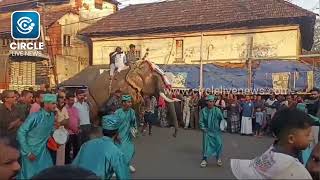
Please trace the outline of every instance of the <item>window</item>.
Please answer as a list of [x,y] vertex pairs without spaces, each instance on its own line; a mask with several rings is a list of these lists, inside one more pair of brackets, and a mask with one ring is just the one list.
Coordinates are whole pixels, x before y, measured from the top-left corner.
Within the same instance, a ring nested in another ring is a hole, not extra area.
[[135,53],[136,58],[140,59],[141,57],[141,51],[140,50],[136,50]]
[[101,0],[95,0],[95,8],[97,9],[101,9],[102,11],[103,5],[103,1]]
[[182,62],[183,60],[183,40],[176,40],[176,61],[178,62]]
[[2,46],[6,46],[6,39],[2,39]]
[[63,38],[63,45],[66,47],[70,47],[71,46],[71,42],[70,39],[71,41],[71,36],[69,35],[64,35]]
[[2,39],[2,45],[3,47],[7,47],[10,43],[10,39],[6,38],[7,39]]

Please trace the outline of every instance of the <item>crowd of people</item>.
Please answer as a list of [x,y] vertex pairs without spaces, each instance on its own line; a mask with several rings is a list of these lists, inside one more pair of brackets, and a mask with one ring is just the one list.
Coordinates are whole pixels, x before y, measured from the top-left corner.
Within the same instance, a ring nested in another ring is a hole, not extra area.
[[[221,129],[226,132],[233,133],[237,133],[243,135],[251,135],[259,137],[266,136],[272,136],[272,132],[270,130],[270,126],[271,120],[275,113],[280,110],[286,108],[296,108],[298,105],[305,104],[307,112],[314,116],[320,117],[320,93],[318,89],[314,89],[308,94],[300,95],[296,94],[288,95],[277,95],[273,94],[269,95],[247,95],[231,94],[217,95],[217,99],[215,102],[215,107],[218,107],[222,112],[226,122],[225,125],[221,124]],[[186,129],[199,129],[199,113],[206,105],[206,99],[209,93],[208,92],[204,92],[201,98],[198,92],[186,91],[177,91],[171,96],[182,100],[179,102],[175,102],[176,111],[178,115],[178,119],[180,126]],[[320,134],[319,133],[318,127],[314,127],[313,130],[314,134]],[[314,141],[317,143],[318,139],[316,135]]]
[[[1,151],[0,159],[7,162],[0,162],[10,164],[5,171],[0,166],[1,176],[5,179],[9,179],[15,177],[19,179],[29,179],[37,175],[42,171],[55,165],[60,166],[67,164],[72,164],[73,166],[66,166],[64,171],[75,171],[74,166],[92,171],[97,177],[109,179],[113,174],[118,178],[123,179],[131,178],[129,172],[134,172],[135,168],[130,164],[134,154],[134,148],[131,135],[132,128],[136,127],[135,113],[131,106],[131,96],[122,94],[119,106],[114,109],[108,111],[103,116],[102,123],[102,127],[94,125],[90,119],[90,106],[86,99],[87,94],[86,90],[78,89],[73,93],[62,90],[52,91],[48,88],[42,88],[36,91],[28,90],[24,90],[20,93],[12,90],[6,90],[2,92],[0,104],[0,128],[2,143],[6,145],[11,144],[18,149],[19,153],[10,146],[9,148],[12,152],[9,157],[5,156],[7,152]],[[66,142],[62,142],[66,136],[68,137]],[[106,159],[100,157],[104,155]],[[92,157],[97,154],[96,158]],[[58,134],[55,138],[55,133]]]
[[[133,138],[137,136],[140,127],[140,134],[145,135],[148,127],[148,134],[152,136],[152,126],[157,125],[164,128],[172,125],[167,120],[167,102],[161,97],[147,96],[143,95],[143,102],[136,112],[132,107],[132,97],[118,90],[109,98],[102,110],[100,110],[101,122],[98,126],[90,121],[90,104],[86,101],[87,91],[79,88],[74,92],[67,92],[61,89],[52,92],[48,86],[42,86],[39,91],[25,90],[20,93],[10,90],[6,90],[1,94],[0,113],[0,170],[6,180],[15,177],[22,179],[38,179],[50,175],[57,177],[56,172],[62,172],[69,174],[76,172],[84,177],[110,179],[113,175],[120,179],[130,179],[130,174],[136,171],[132,163],[135,151]],[[308,95],[293,95],[247,96],[230,94],[224,95],[215,95],[208,93],[199,94],[191,91],[186,94],[178,92],[172,94],[172,98],[180,99],[182,101],[175,101],[175,107],[180,127],[187,129],[197,129],[203,131],[203,139],[201,167],[207,167],[208,159],[212,156],[216,158],[216,165],[222,166],[223,143],[222,132],[237,133],[244,135],[260,137],[265,136],[275,137],[276,141],[263,155],[253,160],[231,160],[232,173],[239,179],[271,179],[277,176],[288,180],[288,176],[283,175],[287,168],[296,171],[291,173],[292,178],[298,177],[304,179],[314,179],[319,178],[320,167],[319,162],[320,147],[318,143],[320,119],[320,95],[319,90],[315,89]],[[62,132],[67,132],[68,137],[65,143],[58,143],[53,134],[58,130]],[[291,162],[290,167],[278,162]],[[274,164],[279,169],[274,172]],[[274,158],[279,160],[274,163]]]

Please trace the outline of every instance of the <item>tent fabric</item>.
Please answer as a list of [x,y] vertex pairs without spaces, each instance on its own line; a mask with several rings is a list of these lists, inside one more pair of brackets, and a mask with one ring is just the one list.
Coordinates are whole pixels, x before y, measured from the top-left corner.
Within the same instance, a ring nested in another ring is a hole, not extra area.
[[[222,87],[231,88],[239,88],[246,87],[247,79],[247,70],[242,68],[225,68],[221,67],[211,64],[204,64],[203,67],[203,76],[204,88],[218,88]],[[187,73],[185,87],[194,89],[199,88],[200,76],[200,65],[158,65],[166,72],[170,72],[174,74],[183,73]]]
[[314,72],[315,87],[320,88],[320,69],[316,69]]
[[[290,73],[289,82],[289,88],[293,88],[294,81],[294,77],[296,77],[295,84],[295,89],[297,90],[301,90],[306,88],[307,86],[307,71],[312,71],[312,67],[311,65],[302,63],[298,61],[291,61],[277,60],[273,60],[271,61],[262,61],[259,66],[259,67],[254,70],[254,88],[272,88],[272,73],[277,73],[288,72]],[[298,73],[298,77],[293,75],[295,72]]]
[[[307,71],[312,71],[312,65],[302,63],[298,61],[274,60],[269,61],[261,61],[257,68],[253,69],[253,88],[273,88],[272,77],[272,73],[281,73],[288,72],[290,73],[289,84],[289,88],[293,88],[293,84],[295,84],[295,90],[301,90],[307,88]],[[203,74],[204,88],[247,88],[248,72],[247,68],[232,68],[219,66],[212,64],[204,64],[203,67]],[[187,76],[185,86],[187,88],[199,88],[200,70],[200,65],[158,65],[166,72],[170,72],[174,74],[183,73],[187,73]],[[298,73],[298,76],[293,76],[294,72]],[[293,77],[297,77],[294,83]],[[315,80],[317,77],[315,74]]]
[[[273,60],[271,61],[261,61],[257,67],[253,69],[253,84],[255,89],[260,88],[273,88],[272,77],[272,73],[281,73],[288,72],[290,73],[289,82],[289,88],[293,90],[293,84],[295,84],[295,90],[302,90],[307,88],[307,71],[312,71],[312,65],[302,63],[298,61]],[[222,67],[221,65],[209,64],[203,64],[203,80],[204,88],[232,88],[243,89],[247,88],[248,72],[247,68],[240,68]],[[200,69],[200,65],[174,65],[160,65],[158,66],[167,73],[172,73],[174,76],[184,74],[178,77],[186,78],[182,81],[184,88],[193,89],[199,89]],[[61,83],[60,85],[87,85],[99,75],[101,69],[108,69],[108,65],[96,65],[94,66],[90,66],[85,69],[73,77]],[[315,86],[320,88],[320,70],[315,69],[314,73],[315,79]],[[298,75],[294,76],[295,71]],[[295,83],[293,77],[296,77]]]

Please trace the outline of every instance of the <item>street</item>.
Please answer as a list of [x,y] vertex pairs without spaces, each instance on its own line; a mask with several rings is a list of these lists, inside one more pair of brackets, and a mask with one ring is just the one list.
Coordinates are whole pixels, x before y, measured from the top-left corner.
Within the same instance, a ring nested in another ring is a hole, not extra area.
[[217,167],[214,159],[209,159],[209,164],[207,168],[200,168],[201,154],[201,147],[202,135],[200,131],[180,129],[177,139],[172,137],[173,129],[155,127],[153,130],[153,136],[140,136],[136,141],[136,152],[133,165],[136,167],[137,171],[133,176],[133,178],[153,179],[157,178],[162,179],[170,179],[174,178],[185,179],[229,179],[234,178],[230,168],[230,158],[252,159],[257,155],[259,155],[267,149],[273,141],[272,138],[261,138],[241,136],[237,134],[224,133],[223,136],[224,144],[223,157],[222,159],[224,164],[223,167]]

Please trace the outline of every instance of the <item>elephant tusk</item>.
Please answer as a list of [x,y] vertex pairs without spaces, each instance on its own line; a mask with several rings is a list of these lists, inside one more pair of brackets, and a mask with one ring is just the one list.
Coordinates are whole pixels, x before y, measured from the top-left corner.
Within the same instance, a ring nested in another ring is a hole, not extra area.
[[173,101],[178,102],[182,101],[181,100],[176,98],[173,98]]
[[169,103],[175,102],[175,101],[169,98],[163,93],[161,91],[160,95],[163,99],[164,98],[165,101]]

